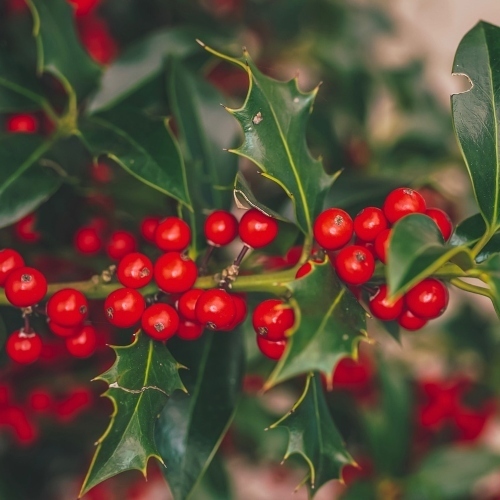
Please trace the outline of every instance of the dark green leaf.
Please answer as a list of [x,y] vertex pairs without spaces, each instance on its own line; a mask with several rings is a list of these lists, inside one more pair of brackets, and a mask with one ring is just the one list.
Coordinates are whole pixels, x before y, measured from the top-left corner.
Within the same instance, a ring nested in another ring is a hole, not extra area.
[[0,136],[0,161],[1,165],[0,172],[0,227],[4,227],[13,223],[37,208],[40,204],[53,194],[61,184],[61,178],[50,167],[39,163],[42,157],[52,147],[50,143],[37,136],[19,135]]
[[399,324],[395,321],[379,321],[379,323],[386,332],[395,340],[400,344],[401,343],[400,328]]
[[481,278],[489,287],[491,294],[491,299],[496,312],[500,319],[500,254],[497,253],[493,255],[485,262],[479,268],[484,271],[481,276]]
[[498,62],[500,51],[500,28],[480,20],[464,37],[458,47],[453,66],[453,74],[466,75],[471,83],[471,90],[459,94],[453,95],[451,99],[454,128],[471,178],[478,205],[490,232],[494,232],[500,225],[500,137],[498,132],[500,107],[500,69]]
[[308,93],[302,93],[298,88],[296,79],[286,82],[280,82],[265,76],[257,69],[246,51],[240,59],[232,58],[219,53],[205,46],[209,52],[238,66],[247,72],[250,80],[250,85],[246,101],[240,109],[227,109],[239,122],[245,134],[245,142],[232,152],[252,160],[262,172],[264,176],[279,184],[294,203],[294,214],[298,225],[304,234],[308,235],[312,234],[312,227],[315,217],[321,212],[326,193],[333,182],[333,177],[326,174],[319,160],[313,159],[307,147],[305,131],[308,119],[318,88]]
[[342,467],[355,463],[346,450],[341,437],[330,415],[324,396],[319,376],[310,374],[307,378],[305,389],[301,397],[287,415],[274,424],[269,428],[285,427],[289,433],[289,443],[284,459],[293,454],[300,454],[308,464],[309,471],[302,484],[308,482],[315,493],[323,484],[331,480],[340,478]]
[[466,245],[470,246],[477,242],[486,231],[486,226],[482,215],[478,213],[466,219],[457,225],[454,232],[450,238],[449,243],[452,246],[461,246]]
[[100,68],[91,58],[83,48],[79,41],[75,30],[73,9],[66,0],[27,0],[33,17],[33,33],[36,39],[38,58],[38,69],[40,73],[47,72],[51,73],[63,83],[68,82],[80,98],[86,96],[95,86],[100,75]]
[[162,413],[156,427],[156,441],[160,455],[167,466],[163,471],[175,499],[179,500],[188,498],[200,480],[210,463],[234,415],[241,388],[244,371],[244,344],[241,332],[234,331],[229,333],[219,332],[206,333],[200,340],[194,342],[172,341],[170,344],[175,357],[190,370],[182,373],[189,394],[176,394],[169,400]]
[[451,260],[465,271],[473,266],[473,259],[467,246],[454,247],[444,243],[440,230],[431,218],[422,214],[410,214],[398,221],[392,230],[389,246],[386,272],[390,293],[399,296],[426,277],[430,275]]
[[335,367],[342,357],[356,357],[358,344],[366,336],[366,313],[357,300],[337,278],[330,264],[327,260],[324,264],[312,264],[312,271],[304,277],[291,282],[288,287],[292,293],[291,303],[294,307],[296,320],[293,333],[289,339],[287,348],[266,384],[266,389],[291,377],[311,371],[322,371],[330,382]]
[[191,203],[187,187],[186,175],[182,158],[176,141],[167,125],[162,121],[150,119],[143,114],[132,109],[118,107],[111,110],[82,120],[80,126],[81,137],[91,153],[96,157],[104,155],[110,158],[131,174],[148,185],[176,199],[191,209]]
[[96,451],[81,490],[80,496],[102,481],[127,470],[138,469],[145,475],[149,457],[155,457],[162,462],[154,440],[154,430],[157,419],[168,398],[176,390],[185,390],[178,373],[180,366],[173,358],[163,343],[154,341],[142,333],[138,333],[131,345],[124,347],[114,347],[117,358],[113,366],[107,371],[95,379],[105,381],[110,386],[104,395],[112,401],[114,410],[109,426],[98,442]]
[[202,479],[202,481],[197,491],[197,499],[204,500],[232,500],[234,496],[231,489],[230,478],[225,466],[221,453],[216,453],[209,465]]

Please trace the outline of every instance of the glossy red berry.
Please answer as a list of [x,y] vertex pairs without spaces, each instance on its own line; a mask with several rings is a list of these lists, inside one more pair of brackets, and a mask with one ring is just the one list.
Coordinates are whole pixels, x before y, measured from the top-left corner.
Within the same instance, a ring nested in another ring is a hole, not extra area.
[[312,265],[309,261],[305,263],[297,270],[295,277],[297,279],[304,277],[312,271]]
[[157,303],[148,307],[144,312],[141,319],[141,325],[144,332],[154,339],[160,341],[165,341],[172,337],[177,332],[179,325],[179,316],[176,310],[170,305],[162,303]]
[[449,239],[453,231],[453,224],[446,212],[438,208],[428,208],[424,213],[431,218],[436,224],[440,230],[442,234],[445,241]]
[[120,230],[112,233],[112,234],[106,248],[107,253],[110,258],[116,260],[120,260],[126,255],[130,253],[135,252],[137,247],[137,243],[135,238],[133,234],[127,231]]
[[353,234],[353,221],[349,214],[343,210],[338,208],[329,208],[320,213],[314,222],[313,231],[315,239],[320,246],[326,250],[336,250],[342,248],[350,241]]
[[349,285],[360,285],[366,282],[372,277],[375,267],[375,261],[370,251],[363,246],[355,245],[351,245],[341,250],[337,256],[334,266],[339,278]]
[[393,224],[406,215],[413,213],[425,213],[426,205],[424,198],[417,191],[407,187],[401,187],[403,188],[398,188],[389,193],[384,202],[383,207],[383,211],[388,221]]
[[223,289],[210,289],[201,294],[197,301],[195,310],[197,321],[209,329],[216,330],[227,327],[234,320],[236,313],[236,309],[231,295]]
[[144,218],[141,222],[140,227],[140,231],[143,238],[147,241],[153,243],[155,242],[155,233],[157,228],[160,221],[160,217],[153,216],[149,216]]
[[158,225],[155,232],[155,243],[162,251],[182,251],[187,248],[191,240],[191,230],[188,224],[183,220],[177,217],[171,216],[161,221]]
[[25,333],[22,329],[11,334],[6,343],[6,350],[8,355],[12,360],[22,364],[29,364],[35,362],[40,356],[42,349],[42,342],[40,336],[34,332]]
[[283,354],[285,350],[287,342],[286,340],[272,341],[260,335],[257,335],[257,345],[262,354],[269,358],[273,360],[279,360]]
[[386,229],[388,226],[387,220],[382,210],[376,207],[365,207],[354,219],[354,232],[359,239],[365,242],[371,242],[375,240],[379,233]]
[[69,0],[67,1],[75,7],[75,16],[81,16],[86,15],[92,11],[98,4],[101,0]]
[[98,231],[93,227],[89,227],[85,226],[78,229],[75,234],[73,240],[75,249],[82,254],[87,255],[92,255],[97,253],[101,250],[102,246],[102,241]]
[[205,236],[209,244],[215,246],[225,246],[232,242],[238,234],[238,222],[235,216],[230,212],[223,210],[216,210],[209,215],[205,221],[204,230]]
[[66,347],[69,353],[75,357],[80,358],[86,358],[90,356],[95,352],[97,344],[97,336],[95,328],[90,325],[85,325],[80,330],[78,334],[74,336],[66,338]]
[[235,308],[235,315],[231,323],[227,326],[223,328],[219,329],[225,331],[230,331],[237,327],[241,323],[243,322],[246,317],[247,313],[247,306],[246,301],[244,297],[236,294],[232,294],[231,297],[233,301]]
[[271,243],[277,236],[279,227],[277,221],[256,209],[249,209],[242,217],[239,224],[239,235],[244,244],[252,248],[261,248]]
[[369,306],[371,312],[375,318],[385,321],[392,321],[397,319],[403,311],[404,303],[403,297],[393,301],[388,301],[388,290],[386,285],[381,285],[376,293],[370,297]]
[[159,288],[166,293],[182,293],[192,288],[197,278],[198,272],[196,265],[191,259],[178,252],[168,252],[158,258],[154,266],[154,278]]
[[78,26],[79,33],[81,42],[87,50],[90,56],[96,61],[101,64],[108,64],[118,55],[118,45],[110,33],[107,23],[101,18],[97,18],[93,16],[82,16]]
[[414,315],[427,320],[439,317],[445,310],[448,304],[449,296],[446,285],[442,282],[433,278],[426,278],[416,285],[405,294],[405,302],[407,307]]
[[153,265],[150,259],[145,255],[138,252],[127,254],[127,255],[121,259],[117,267],[117,278],[123,286],[131,288],[141,288],[147,285],[153,278]]
[[385,264],[387,263],[389,245],[389,241],[391,234],[391,229],[386,229],[377,236],[375,240],[374,247],[375,253],[379,260]]
[[37,220],[35,212],[27,215],[23,218],[16,222],[14,226],[14,232],[17,238],[21,241],[28,243],[33,243],[38,242],[41,238],[41,234],[36,228],[36,224]]
[[193,321],[197,321],[195,310],[197,301],[199,297],[203,294],[204,290],[195,288],[192,288],[184,293],[179,299],[177,303],[177,308],[180,314],[186,319]]
[[398,324],[403,328],[410,331],[414,331],[418,330],[422,328],[427,324],[427,320],[416,316],[411,313],[408,309],[404,309],[398,319]]
[[106,299],[104,305],[104,311],[109,322],[116,327],[125,328],[134,326],[140,320],[145,308],[145,302],[143,297],[137,290],[130,288],[121,288],[110,293]]
[[4,249],[0,250],[0,286],[3,286],[10,272],[21,267],[25,266],[24,260],[20,254],[16,251],[9,248]]
[[258,335],[272,341],[280,341],[286,339],[286,332],[292,328],[295,322],[295,315],[294,310],[280,299],[268,299],[257,305],[253,312],[252,319],[252,324],[255,331]]
[[30,267],[22,267],[14,270],[9,274],[5,283],[5,293],[7,298],[11,304],[17,307],[27,307],[35,305],[45,297],[47,290],[47,283],[43,274],[39,271]]
[[39,124],[38,120],[35,115],[31,114],[14,114],[7,118],[6,124],[6,128],[8,132],[15,133],[36,133],[39,128]]
[[177,333],[177,337],[183,340],[192,341],[197,339],[201,337],[204,331],[204,326],[200,323],[181,318],[180,321]]
[[52,322],[64,327],[74,327],[83,323],[88,315],[88,302],[84,294],[77,290],[71,288],[67,288],[58,291],[49,298],[46,309],[48,318]]
[[65,327],[58,324],[48,319],[47,324],[51,332],[60,337],[70,337],[75,335],[79,333],[83,325],[79,325],[72,327]]

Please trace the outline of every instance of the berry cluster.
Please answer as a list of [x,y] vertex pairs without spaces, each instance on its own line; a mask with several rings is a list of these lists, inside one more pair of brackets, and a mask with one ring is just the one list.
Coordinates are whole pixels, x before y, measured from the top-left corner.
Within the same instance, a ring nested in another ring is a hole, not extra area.
[[[352,219],[347,212],[338,208],[330,208],[322,212],[316,219],[314,225],[314,235],[317,242],[328,254],[339,278],[349,286],[359,286],[368,282],[374,275],[376,259],[387,264],[387,251],[391,233],[391,226],[403,217],[412,213],[422,213],[433,219],[443,235],[444,240],[448,240],[453,230],[452,222],[446,213],[438,208],[427,208],[425,200],[419,192],[410,188],[402,187],[394,190],[388,194],[381,208],[375,207],[366,207]],[[448,292],[445,284],[437,279],[428,278],[417,284],[401,298],[389,301],[387,286],[382,284],[369,299],[369,308],[374,317],[384,321],[397,321],[404,328],[411,331],[420,329],[431,319],[437,318],[444,312],[448,303]],[[309,268],[302,266],[297,274],[297,278],[307,274]]]

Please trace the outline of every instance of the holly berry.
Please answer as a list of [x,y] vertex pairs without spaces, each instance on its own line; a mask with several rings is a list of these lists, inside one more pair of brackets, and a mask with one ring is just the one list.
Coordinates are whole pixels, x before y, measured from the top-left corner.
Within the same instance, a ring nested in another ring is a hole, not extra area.
[[453,224],[446,212],[438,208],[428,208],[424,213],[431,218],[436,224],[440,230],[442,234],[445,241],[449,239],[453,231]]
[[35,115],[31,114],[14,114],[7,118],[6,124],[6,128],[8,132],[15,133],[36,133],[39,128],[39,124],[38,120]]
[[309,261],[305,263],[297,270],[295,277],[297,279],[301,278],[305,276],[311,272],[312,268],[312,265]]
[[90,174],[93,181],[100,184],[106,184],[112,181],[114,176],[113,177],[113,172],[110,166],[104,163],[98,163],[92,165],[90,169]]
[[252,248],[261,248],[271,243],[277,236],[279,227],[277,221],[256,209],[249,209],[242,217],[239,224],[239,235],[244,244]]
[[36,230],[36,216],[35,212],[27,215],[23,218],[16,222],[14,226],[14,232],[17,238],[21,241],[28,243],[34,243],[38,242],[41,238],[41,233]]
[[97,230],[93,227],[84,226],[78,229],[75,234],[73,242],[74,242],[74,246],[77,251],[85,255],[90,255],[98,253],[102,247],[102,241]]
[[225,246],[232,242],[238,234],[238,222],[235,216],[229,212],[224,210],[216,210],[209,215],[205,221],[204,230],[205,236],[209,244],[215,246]]
[[44,412],[48,411],[52,407],[53,401],[51,394],[43,388],[38,388],[33,390],[28,394],[27,399],[28,407],[32,410],[38,412]]
[[349,285],[360,285],[366,282],[372,277],[375,267],[375,261],[370,251],[363,246],[355,245],[350,245],[339,252],[336,258],[334,266],[339,278]]
[[96,61],[101,64],[108,64],[115,58],[118,52],[118,45],[110,33],[107,24],[104,20],[91,16],[85,17],[81,16],[78,28],[81,42],[87,50],[90,56]]
[[353,221],[354,231],[357,237],[364,242],[371,242],[375,240],[379,233],[386,229],[388,225],[387,220],[382,210],[376,207],[367,207],[360,211]]
[[71,288],[67,288],[58,291],[47,301],[47,316],[52,322],[64,327],[74,327],[83,323],[88,315],[88,303],[84,294],[77,290]]
[[25,332],[22,329],[11,334],[6,343],[6,350],[8,355],[12,360],[22,364],[29,364],[35,362],[40,356],[42,349],[42,342],[40,336],[33,331]]
[[154,278],[159,288],[166,293],[181,293],[191,289],[197,278],[198,271],[195,263],[189,258],[177,252],[168,252],[158,258],[154,266]]
[[120,260],[117,269],[117,278],[123,286],[131,288],[141,288],[147,285],[153,277],[153,265],[150,259],[145,255],[139,252],[135,252],[127,255]]
[[121,288],[110,293],[106,299],[104,305],[104,310],[107,318],[110,323],[117,327],[125,328],[134,326],[140,320],[145,308],[145,302],[143,297],[137,290],[130,288]]
[[404,309],[398,319],[398,324],[403,328],[410,331],[414,331],[418,330],[422,328],[427,324],[427,320],[416,316],[408,309]]
[[262,354],[269,358],[273,360],[279,360],[283,354],[285,350],[287,342],[286,340],[272,341],[260,335],[257,335],[257,345]]
[[180,321],[177,333],[177,337],[183,340],[192,341],[197,339],[201,337],[204,330],[204,326],[200,323],[183,318],[181,318]]
[[10,272],[21,267],[25,266],[24,260],[20,254],[16,251],[12,249],[7,248],[0,250],[0,286],[3,286]]
[[442,282],[433,278],[426,278],[416,285],[405,294],[405,303],[410,312],[419,317],[426,320],[437,318],[444,312],[448,304],[449,296],[446,285]]
[[120,230],[113,232],[107,245],[106,250],[108,255],[111,259],[118,260],[122,259],[126,255],[136,251],[137,244],[135,238],[133,234],[127,231]]
[[141,322],[142,329],[152,338],[159,341],[165,341],[172,337],[176,332],[179,326],[179,317],[177,311],[170,305],[162,303],[156,303],[147,308],[142,315]]
[[393,224],[406,215],[413,213],[425,213],[426,209],[426,204],[424,199],[421,194],[410,188],[402,187],[396,189],[389,193],[384,202],[383,207],[383,211],[388,221]]
[[77,335],[67,338],[66,339],[66,347],[69,353],[75,357],[80,358],[86,358],[90,356],[95,352],[97,343],[97,336],[95,327],[88,325],[82,327]]
[[389,245],[389,241],[391,234],[391,229],[387,229],[378,234],[375,240],[374,247],[375,253],[379,260],[385,264],[387,263],[388,251]]
[[82,16],[87,14],[93,10],[98,4],[101,0],[69,0],[67,1],[75,7],[75,16]]
[[258,304],[253,313],[252,318],[252,324],[254,329],[258,335],[275,342],[286,339],[286,332],[292,328],[295,322],[295,317],[294,310],[283,301],[279,299],[268,299]]
[[353,234],[353,221],[349,214],[343,210],[338,208],[329,208],[320,213],[314,222],[313,231],[315,239],[320,246],[326,250],[336,250],[342,248],[350,241]]
[[388,289],[386,285],[381,285],[376,293],[370,297],[369,306],[371,312],[375,318],[385,321],[392,321],[397,319],[403,311],[404,301],[402,297],[393,301],[388,301]]
[[144,218],[141,222],[140,227],[140,231],[143,238],[147,241],[153,243],[155,242],[155,233],[161,218],[154,216],[149,216]]
[[177,303],[177,308],[180,314],[186,319],[193,321],[197,321],[195,310],[197,302],[199,298],[204,292],[202,289],[192,288],[184,293],[179,299]]
[[21,267],[14,270],[9,274],[5,283],[5,294],[10,303],[14,306],[19,307],[27,307],[35,305],[45,297],[47,290],[47,283],[43,274],[39,271],[30,267]]
[[72,327],[65,327],[58,324],[48,319],[47,324],[51,332],[60,337],[70,337],[75,335],[79,333],[82,327],[81,325],[76,326]]
[[189,225],[183,220],[177,217],[171,216],[173,217],[168,217],[159,223],[155,232],[155,243],[162,251],[182,251],[187,248],[191,240],[191,231]]
[[216,330],[226,327],[231,324],[235,317],[236,313],[236,309],[231,295],[222,289],[212,289],[203,292],[197,300],[195,310],[197,321],[209,329]]
[[223,328],[220,328],[220,330],[227,331],[231,331],[242,322],[243,322],[246,317],[247,313],[247,306],[245,298],[237,294],[232,294],[231,297],[233,301],[235,308],[235,315],[232,322],[227,326]]

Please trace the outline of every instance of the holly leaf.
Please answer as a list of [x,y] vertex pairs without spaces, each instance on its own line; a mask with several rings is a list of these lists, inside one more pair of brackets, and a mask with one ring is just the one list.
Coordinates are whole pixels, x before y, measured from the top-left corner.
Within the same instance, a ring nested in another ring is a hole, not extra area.
[[40,161],[51,147],[52,143],[38,136],[21,134],[0,136],[0,162],[2,166],[0,170],[0,227],[8,226],[34,210],[54,193],[61,184],[62,180],[50,167],[41,165]]
[[253,161],[266,177],[280,185],[292,201],[297,224],[304,234],[311,235],[315,217],[321,212],[326,194],[333,181],[333,177],[326,174],[320,161],[312,157],[306,143],[306,126],[318,88],[305,94],[299,90],[297,79],[286,82],[280,82],[264,75],[259,71],[245,50],[242,58],[233,58],[220,53],[203,44],[202,45],[207,51],[238,66],[247,72],[249,79],[249,89],[245,102],[240,109],[227,109],[239,122],[244,132],[245,142],[238,148],[229,151]]
[[392,296],[400,296],[413,286],[436,271],[446,263],[452,261],[462,269],[467,270],[474,266],[474,261],[468,246],[453,246],[449,244],[445,244],[440,230],[431,218],[422,214],[410,214],[399,220],[394,226],[390,237],[386,272],[389,289]]
[[160,120],[154,120],[131,108],[116,107],[111,110],[82,119],[79,128],[81,138],[94,157],[105,156],[114,161],[130,174],[146,184],[174,198],[191,209],[191,201],[188,193],[186,175],[184,164],[178,145],[167,123]]
[[344,466],[355,463],[346,450],[342,439],[332,419],[325,400],[321,383],[317,375],[308,374],[304,391],[289,413],[272,425],[270,429],[283,427],[289,431],[289,441],[284,460],[288,459],[293,454],[301,455],[307,463],[309,471],[299,486],[308,483],[314,494],[318,489],[328,481],[341,478],[341,471]]
[[80,497],[99,483],[126,470],[138,469],[146,476],[146,469],[149,458],[154,457],[163,463],[154,440],[154,428],[158,417],[168,398],[176,390],[186,391],[177,371],[182,366],[175,361],[163,343],[154,341],[142,333],[137,333],[132,344],[124,347],[113,347],[118,358],[110,369],[95,379],[105,381],[110,386],[104,395],[112,401],[114,409],[109,426],[97,443],[97,448],[88,472],[81,489]]
[[177,341],[173,339],[169,344],[176,358],[190,370],[183,372],[183,379],[190,394],[176,393],[167,403],[156,426],[156,441],[160,454],[166,465],[163,471],[175,499],[189,498],[209,466],[233,418],[241,389],[245,364],[243,335],[238,330],[229,333],[209,332],[196,342]]
[[478,268],[485,272],[483,272],[480,277],[488,286],[491,293],[490,297],[498,317],[500,318],[500,254],[497,253],[493,255]]
[[312,271],[303,278],[290,282],[287,286],[292,296],[290,301],[295,311],[295,324],[289,338],[286,350],[274,369],[264,387],[266,389],[294,376],[312,371],[321,371],[326,377],[330,386],[334,368],[343,357],[356,357],[359,342],[366,337],[366,312],[355,298],[336,276],[330,263],[326,260],[323,264],[311,263]]
[[37,64],[39,73],[49,72],[62,82],[65,86],[69,85],[76,93],[79,98],[83,98],[94,88],[102,70],[92,59],[83,48],[78,39],[75,28],[73,10],[66,0],[26,0],[33,17],[33,33],[37,47]]
[[458,141],[467,166],[478,205],[490,233],[495,232],[500,226],[500,136],[498,132],[500,108],[500,67],[497,62],[500,52],[500,28],[480,20],[464,37],[459,44],[453,65],[453,75],[466,75],[471,84],[470,90],[459,94],[452,95],[451,100],[453,122]]

